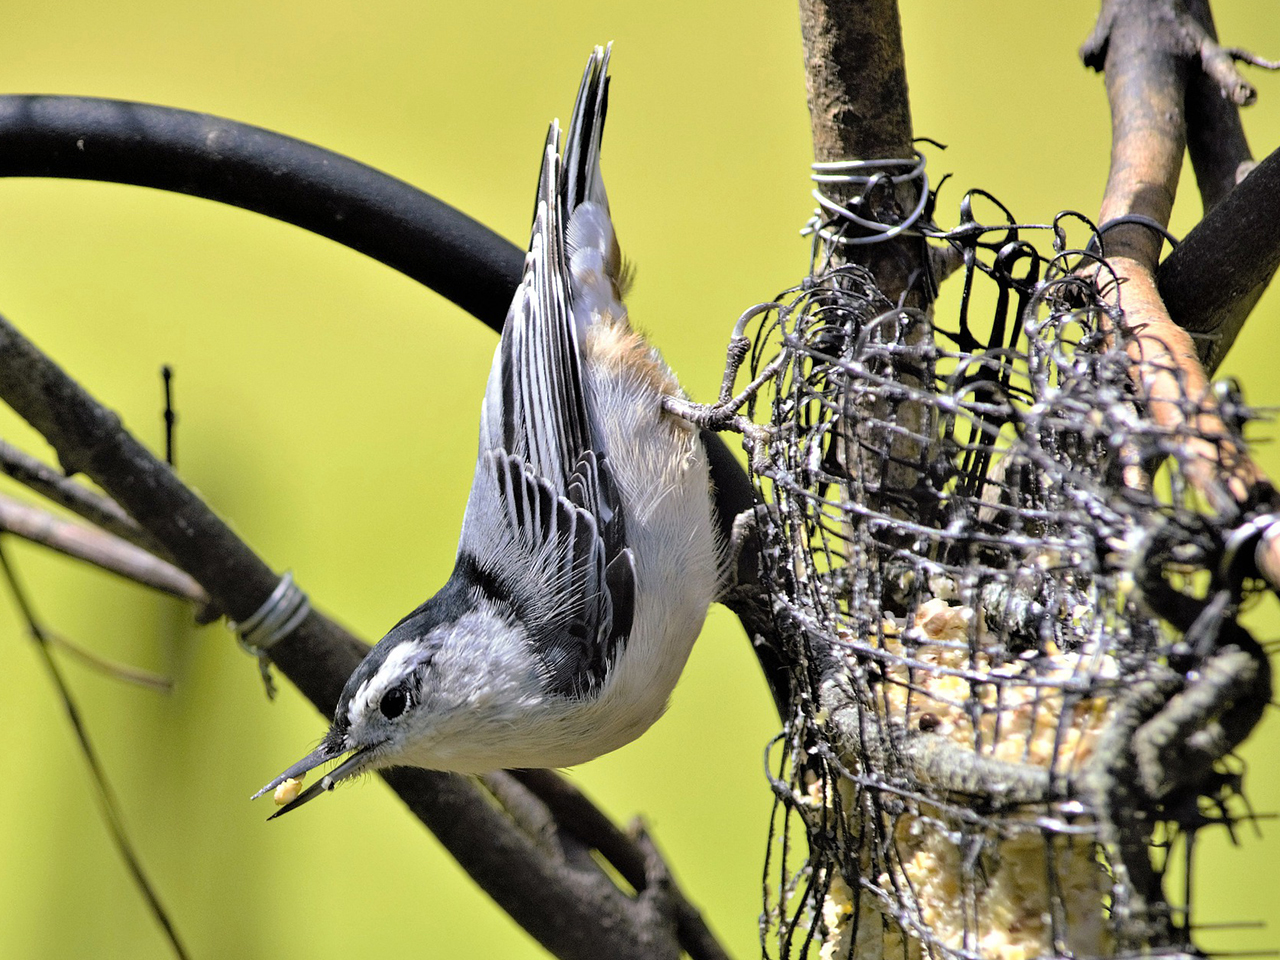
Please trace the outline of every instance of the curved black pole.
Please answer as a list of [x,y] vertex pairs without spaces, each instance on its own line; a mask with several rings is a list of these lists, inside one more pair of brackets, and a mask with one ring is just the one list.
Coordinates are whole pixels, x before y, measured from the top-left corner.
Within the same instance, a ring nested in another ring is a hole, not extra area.
[[[67,178],[125,183],[187,194],[251,210],[310,230],[378,260],[446,297],[499,332],[522,271],[524,251],[488,228],[418,188],[344,156],[297,139],[216,116],[149,104],[87,97],[0,95],[0,177]],[[715,434],[706,433],[723,532],[727,535],[733,517],[755,503],[751,487],[742,468]]]
[[54,96],[4,96],[0,98],[0,176],[66,178],[115,182],[151,187],[224,202],[300,226],[370,256],[438,292],[496,330],[500,329],[523,266],[523,251],[504,238],[427,193],[347,157],[286,136],[214,116],[155,105],[94,98]]

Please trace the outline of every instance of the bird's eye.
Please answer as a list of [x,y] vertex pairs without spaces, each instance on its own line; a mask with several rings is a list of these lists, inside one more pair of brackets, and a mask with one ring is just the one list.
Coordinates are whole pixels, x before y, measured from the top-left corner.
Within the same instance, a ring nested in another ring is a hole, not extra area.
[[409,695],[404,685],[400,685],[386,692],[378,705],[381,712],[387,719],[395,719],[403,714],[409,703]]

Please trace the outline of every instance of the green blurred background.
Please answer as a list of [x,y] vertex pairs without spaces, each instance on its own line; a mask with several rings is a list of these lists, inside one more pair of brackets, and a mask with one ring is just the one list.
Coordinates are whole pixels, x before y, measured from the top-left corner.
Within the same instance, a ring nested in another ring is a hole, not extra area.
[[[639,270],[631,305],[696,398],[713,395],[727,332],[740,310],[801,279],[808,251],[795,232],[807,215],[809,145],[796,10],[788,3],[344,3],[339,0],[111,3],[10,4],[0,36],[0,90],[84,94],[164,103],[247,121],[334,148],[429,190],[524,245],[540,147],[549,118],[567,114],[590,45],[616,40],[606,174],[623,244]],[[0,308],[153,446],[161,442],[160,364],[176,366],[180,472],[277,569],[292,568],[316,603],[371,640],[447,577],[474,457],[476,412],[495,338],[475,321],[389,269],[303,231],[208,202],[110,184],[0,181]],[[222,627],[193,628],[186,610],[72,563],[14,547],[39,609],[53,627],[104,654],[175,674],[178,688],[167,699],[66,666],[142,854],[195,956],[539,955],[539,948],[486,900],[375,779],[347,789],[275,824],[247,796],[319,737],[324,723],[287,684],[275,705],[265,701],[253,665]],[[1024,220],[1044,220],[1063,207],[1096,214],[1107,165],[1109,124],[1101,84],[1074,55],[1092,23],[1092,4],[907,3],[904,28],[916,131],[950,145],[929,155],[932,174],[955,173],[942,195],[938,221],[953,224],[960,192],[971,185],[993,190]],[[739,957],[754,955],[768,808],[761,755],[777,721],[736,621],[716,608],[667,716],[642,740],[571,775],[619,819],[645,814],[683,882]],[[59,704],[7,601],[0,604],[0,903],[0,957],[166,957],[166,948],[110,845]],[[1280,857],[1280,828],[1267,821],[1263,840],[1246,824],[1238,849],[1217,829],[1199,845],[1198,921],[1267,920],[1280,902],[1269,866]],[[1227,363],[1259,405],[1280,404],[1275,352],[1280,296],[1266,298]],[[1217,12],[1225,40],[1280,56],[1280,23],[1273,0],[1230,0]],[[1280,725],[1273,714],[1249,747],[1253,803],[1266,812],[1280,806]],[[1245,118],[1256,153],[1280,144],[1280,80],[1253,72],[1262,96]],[[1219,950],[1277,946],[1276,929],[1202,936]],[[44,444],[6,415],[0,433],[45,456]],[[1185,233],[1200,213],[1191,188],[1172,228]],[[1253,616],[1264,638],[1280,635],[1274,602]],[[1280,473],[1275,446],[1258,448],[1273,476]]]

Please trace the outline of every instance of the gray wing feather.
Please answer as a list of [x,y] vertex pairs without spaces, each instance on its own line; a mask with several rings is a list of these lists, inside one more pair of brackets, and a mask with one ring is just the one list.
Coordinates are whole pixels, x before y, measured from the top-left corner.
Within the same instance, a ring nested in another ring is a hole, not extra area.
[[630,549],[624,549],[610,560],[594,514],[555,492],[547,480],[533,474],[522,457],[487,450],[480,458],[472,497],[496,505],[498,509],[468,511],[469,544],[462,549],[477,582],[497,584],[498,602],[509,606],[511,616],[522,624],[551,693],[567,697],[583,696],[603,683],[619,643],[629,629],[634,592],[634,566]]
[[503,585],[555,692],[578,697],[601,683],[631,629],[635,589],[635,571],[618,490],[611,473],[593,396],[586,390],[579,328],[573,313],[575,292],[566,251],[566,226],[576,206],[604,193],[598,165],[608,52],[597,47],[588,64],[570,126],[563,169],[557,152],[558,126],[552,123],[543,157],[532,234],[521,283],[511,305],[490,374],[482,410],[479,462],[463,526],[458,554]]
[[503,449],[526,458],[535,471],[564,492],[579,450],[590,448],[592,431],[583,382],[581,350],[571,317],[570,282],[564,250],[563,212],[558,187],[557,129],[553,124],[548,137],[531,241],[521,282],[507,317],[485,396],[482,418],[481,449]]

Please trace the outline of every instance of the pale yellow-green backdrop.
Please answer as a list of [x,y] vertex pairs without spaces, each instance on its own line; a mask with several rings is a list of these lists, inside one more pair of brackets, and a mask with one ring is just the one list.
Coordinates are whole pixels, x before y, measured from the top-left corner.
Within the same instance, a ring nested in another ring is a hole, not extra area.
[[[0,31],[0,91],[114,96],[202,110],[275,129],[339,150],[428,189],[524,245],[541,142],[549,118],[567,113],[590,45],[616,40],[606,174],[622,241],[639,267],[632,308],[697,398],[713,393],[727,330],[740,310],[801,279],[807,250],[795,232],[809,211],[807,123],[796,12],[789,3],[458,3],[244,0],[7,4]],[[372,640],[446,578],[473,464],[477,407],[495,338],[476,322],[388,268],[294,228],[204,201],[115,185],[0,181],[0,308],[153,445],[161,438],[159,365],[176,365],[181,474],[277,569],[292,568],[317,604]],[[193,630],[183,609],[79,566],[20,549],[21,566],[50,625],[108,655],[174,673],[178,688],[166,699],[66,666],[144,859],[196,957],[537,956],[538,947],[489,903],[375,779],[341,791],[276,824],[247,796],[319,737],[323,723],[287,684],[274,706],[263,698],[254,667],[220,626]],[[1095,214],[1106,169],[1108,121],[1100,83],[1074,55],[1092,22],[1093,4],[1006,2],[906,3],[904,28],[916,131],[951,145],[930,155],[931,172],[957,174],[942,196],[939,222],[953,222],[961,187],[993,190],[1025,220],[1044,220],[1063,207]],[[621,820],[643,811],[689,889],[738,956],[753,956],[768,803],[760,758],[776,722],[747,645],[731,617],[715,609],[667,717],[640,742],[571,774]],[[0,957],[165,957],[166,949],[106,838],[65,718],[5,597],[0,607]],[[1277,914],[1278,829],[1261,841],[1245,825],[1239,850],[1219,830],[1205,833],[1198,889],[1201,922],[1256,920]],[[1280,404],[1276,294],[1267,298],[1227,363],[1258,404]],[[1218,11],[1225,38],[1280,56],[1280,20],[1273,0],[1230,1]],[[1252,746],[1254,803],[1266,811],[1280,806],[1280,725],[1273,714]],[[1246,117],[1257,153],[1280,144],[1280,79],[1256,74],[1262,100]],[[1278,945],[1280,930],[1204,937],[1220,949]],[[5,418],[0,432],[45,455],[43,444]],[[1175,233],[1195,222],[1198,200],[1181,203]],[[1261,447],[1263,459],[1280,474],[1275,447]],[[1261,635],[1280,636],[1272,607]]]

